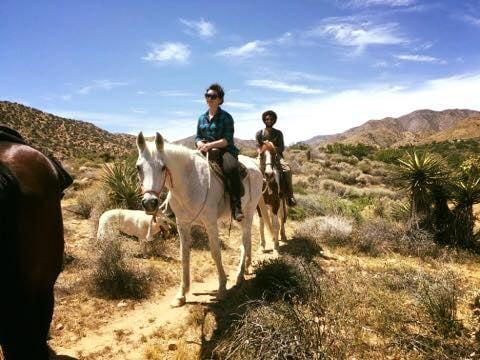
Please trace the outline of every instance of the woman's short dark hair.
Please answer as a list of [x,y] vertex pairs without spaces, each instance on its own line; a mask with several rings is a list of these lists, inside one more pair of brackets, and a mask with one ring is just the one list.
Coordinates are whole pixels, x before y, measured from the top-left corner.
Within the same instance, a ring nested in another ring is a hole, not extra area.
[[277,120],[277,114],[272,110],[267,110],[269,111],[265,111],[262,115],[262,120],[265,122],[266,117],[268,116],[272,117],[274,124]]
[[225,94],[223,89],[221,85],[217,83],[212,83],[207,89],[207,93],[209,89],[215,91],[218,96],[221,100],[220,105],[223,104],[224,100],[224,96]]

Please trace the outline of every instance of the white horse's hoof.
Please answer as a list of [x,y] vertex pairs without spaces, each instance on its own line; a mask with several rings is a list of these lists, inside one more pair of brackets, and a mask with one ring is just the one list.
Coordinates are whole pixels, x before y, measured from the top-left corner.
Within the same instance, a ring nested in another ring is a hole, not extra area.
[[170,306],[173,308],[177,307],[181,307],[181,306],[185,305],[186,301],[186,297],[184,296],[180,297],[176,297],[171,303]]

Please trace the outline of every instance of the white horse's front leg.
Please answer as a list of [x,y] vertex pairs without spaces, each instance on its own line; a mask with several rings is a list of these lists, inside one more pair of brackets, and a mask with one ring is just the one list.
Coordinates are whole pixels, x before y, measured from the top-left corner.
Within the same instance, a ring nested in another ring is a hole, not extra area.
[[190,253],[191,239],[190,228],[189,226],[181,225],[177,223],[177,225],[180,241],[180,252],[182,264],[182,277],[180,286],[177,294],[171,304],[172,307],[176,307],[183,306],[186,302],[186,294],[189,290],[190,284]]
[[208,236],[211,254],[217,268],[218,275],[219,279],[219,284],[217,296],[217,299],[221,299],[225,296],[226,292],[226,288],[227,278],[222,263],[221,254],[220,239],[219,239],[217,223],[215,221],[214,223],[206,225],[206,229]]

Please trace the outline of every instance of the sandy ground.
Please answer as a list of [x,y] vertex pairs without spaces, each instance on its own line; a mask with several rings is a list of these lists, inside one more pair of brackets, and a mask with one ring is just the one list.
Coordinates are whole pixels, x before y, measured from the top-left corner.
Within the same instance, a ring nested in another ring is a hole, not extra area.
[[[74,257],[73,263],[68,264],[57,280],[55,296],[56,300],[54,316],[51,327],[49,345],[60,355],[65,355],[80,359],[145,359],[145,351],[150,339],[163,329],[168,329],[169,333],[175,333],[176,328],[182,330],[193,308],[199,304],[207,304],[215,300],[214,293],[218,286],[217,273],[209,251],[205,249],[192,251],[192,279],[191,290],[187,297],[187,304],[179,308],[171,308],[170,304],[176,293],[176,286],[179,282],[181,265],[177,258],[177,244],[172,244],[166,256],[132,260],[141,267],[152,266],[159,270],[152,279],[154,288],[148,299],[143,300],[109,300],[98,297],[89,290],[89,281],[92,265],[92,223],[70,211],[76,200],[73,198],[63,201],[66,252]],[[231,288],[234,284],[236,267],[238,262],[239,254],[236,241],[240,238],[240,231],[234,226],[228,236],[228,226],[223,226],[220,232],[226,248],[222,251],[223,263],[229,278],[227,287]],[[259,235],[255,225],[253,232],[254,252],[253,257],[256,262],[274,255],[256,253]],[[175,350],[176,346],[167,339],[165,351]],[[139,248],[139,244],[132,240],[128,245]],[[172,356],[175,352],[170,351]]]

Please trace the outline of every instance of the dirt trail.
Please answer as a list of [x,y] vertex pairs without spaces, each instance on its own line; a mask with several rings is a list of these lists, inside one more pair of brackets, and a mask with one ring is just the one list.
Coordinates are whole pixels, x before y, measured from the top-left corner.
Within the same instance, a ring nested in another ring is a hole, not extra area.
[[[143,359],[142,349],[144,344],[141,337],[148,337],[160,327],[170,324],[182,325],[186,321],[191,304],[215,302],[212,292],[217,289],[218,283],[217,275],[215,272],[202,283],[193,282],[191,291],[187,296],[187,305],[179,308],[171,308],[170,303],[176,294],[177,288],[172,288],[166,291],[164,296],[153,301],[147,301],[138,305],[129,313],[114,317],[106,326],[102,327],[80,339],[75,345],[65,349],[59,347],[55,348],[57,353],[76,357],[83,357],[101,352],[106,348],[114,349],[115,353],[121,353],[124,360]],[[232,288],[236,274],[233,269],[229,274],[228,288]]]

